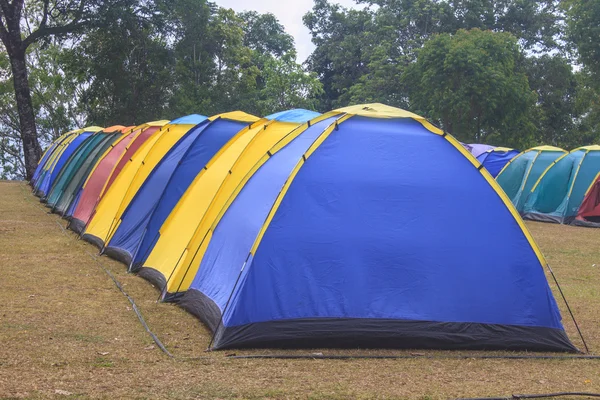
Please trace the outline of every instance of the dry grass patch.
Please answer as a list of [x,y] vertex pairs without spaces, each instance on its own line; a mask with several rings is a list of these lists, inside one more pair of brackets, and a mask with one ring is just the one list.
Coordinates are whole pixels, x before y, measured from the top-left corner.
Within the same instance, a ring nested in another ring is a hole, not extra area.
[[[135,300],[151,328],[178,359],[170,359],[158,350],[135,316],[130,304],[90,255],[97,250],[71,233],[64,235],[57,224],[65,222],[47,213],[22,183],[0,182],[0,297],[0,397],[25,398],[286,398],[334,399],[357,398],[399,398],[436,399],[475,396],[495,396],[516,393],[541,393],[557,391],[600,391],[600,360],[523,360],[441,359],[261,360],[233,360],[226,357],[230,352],[205,352],[211,333],[192,316],[176,306],[156,302],[158,292],[142,279],[126,273],[122,265],[106,257],[100,259],[102,264],[112,272]],[[552,266],[586,337],[591,350],[600,352],[600,333],[597,311],[600,307],[600,230],[535,223],[527,223]],[[238,351],[237,354],[309,354],[313,352],[328,354],[410,355],[411,351],[368,350],[359,351],[320,349],[304,351]],[[580,347],[580,342],[552,280],[548,277],[562,310],[568,335]],[[457,355],[461,352],[418,351],[428,355]]]

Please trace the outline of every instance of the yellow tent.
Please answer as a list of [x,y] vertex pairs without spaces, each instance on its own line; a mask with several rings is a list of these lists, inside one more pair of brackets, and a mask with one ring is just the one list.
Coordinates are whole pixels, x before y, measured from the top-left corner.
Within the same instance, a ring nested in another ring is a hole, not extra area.
[[173,121],[164,126],[145,146],[144,151],[140,150],[132,161],[124,178],[120,177],[125,171],[120,172],[119,179],[113,186],[118,186],[117,190],[110,187],[97,207],[97,211],[85,231],[83,238],[101,247],[108,243],[121,223],[121,217],[136,194],[153,170],[171,149],[194,127],[203,121],[212,121],[222,118],[247,123],[257,120],[257,118],[242,112],[237,111],[229,113],[220,114],[207,118],[199,115],[184,117]]
[[151,135],[137,150],[134,154],[123,167],[108,190],[102,193],[101,199],[96,206],[90,219],[82,233],[82,237],[101,248],[105,240],[111,227],[112,222],[122,207],[126,207],[126,202],[129,190],[133,185],[140,170],[144,163],[146,157],[157,141],[162,135],[168,133],[177,136],[182,129],[189,129],[192,125],[188,124],[180,126],[175,126],[171,133],[171,126],[167,120],[162,120],[144,124],[136,128],[140,130],[140,134],[144,132]]
[[161,228],[159,238],[144,262],[145,254],[138,254],[132,263],[131,270],[136,272],[143,266],[150,266],[139,270],[140,274],[162,286],[169,280],[169,288],[180,287],[188,266],[192,264],[194,259],[200,257],[209,240],[205,238],[210,228],[226,203],[230,202],[233,193],[240,190],[245,180],[249,178],[256,169],[270,157],[269,150],[278,145],[283,146],[309,125],[303,121],[319,115],[313,112],[293,110],[288,113],[280,113],[257,122],[239,133],[213,158],[204,171],[199,174],[182,197]]

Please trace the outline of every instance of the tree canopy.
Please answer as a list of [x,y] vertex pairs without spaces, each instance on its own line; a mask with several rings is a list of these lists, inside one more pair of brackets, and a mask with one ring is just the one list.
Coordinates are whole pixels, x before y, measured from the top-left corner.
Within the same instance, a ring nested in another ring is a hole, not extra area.
[[297,58],[294,40],[274,15],[254,11],[236,12],[206,0],[27,0],[0,0],[0,113],[0,173],[3,178],[29,177],[44,145],[64,131],[86,125],[134,124],[157,119],[171,119],[190,113],[213,114],[239,109],[261,116],[288,108],[301,107],[322,111],[362,102],[381,102],[420,113],[462,140],[523,148],[544,143],[570,148],[599,141],[600,131],[600,55],[599,32],[600,2],[592,0],[357,0],[357,7],[348,9],[327,0],[317,0],[302,20],[310,32],[315,49],[303,65]]

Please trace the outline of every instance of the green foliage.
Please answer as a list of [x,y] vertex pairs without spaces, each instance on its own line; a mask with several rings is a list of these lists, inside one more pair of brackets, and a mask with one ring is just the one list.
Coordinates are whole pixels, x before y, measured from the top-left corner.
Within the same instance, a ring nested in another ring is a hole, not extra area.
[[155,120],[164,114],[164,107],[171,81],[170,64],[170,55],[165,41],[155,27],[157,23],[150,16],[152,10],[141,10],[133,4],[128,4],[113,11],[115,18],[107,18],[106,25],[90,30],[77,45],[65,50],[61,56],[69,77],[78,84],[82,92],[80,104],[81,110],[87,117],[87,123],[102,126],[118,124],[132,125],[139,121]]
[[[66,77],[59,61],[61,49],[57,44],[31,45],[28,50],[28,58],[29,80],[39,140],[43,147],[47,146],[56,138],[82,121],[82,117],[77,111],[77,97],[75,85]],[[20,134],[19,117],[14,96],[14,89],[9,64],[8,55],[0,51],[0,179],[23,179],[25,175],[25,166],[23,160],[22,140]]]
[[[583,64],[587,67],[589,72],[595,75],[597,80],[600,76],[600,2],[596,0],[568,0],[563,3],[567,13],[568,30],[570,38],[576,46]],[[600,90],[600,83],[596,85]]]
[[461,29],[478,29],[500,32],[509,32],[516,36],[521,46],[531,52],[552,51],[558,48],[563,36],[559,28],[563,17],[555,0],[502,0],[498,1],[486,0],[363,0],[358,2],[367,7],[362,10],[348,10],[324,0],[317,0],[312,10],[304,16],[304,22],[311,32],[316,49],[308,60],[309,69],[316,73],[324,85],[323,108],[329,108],[367,101],[377,101],[400,107],[407,107],[407,87],[403,86],[401,77],[405,74],[406,67],[415,61],[417,52],[432,35],[443,33],[454,33]]
[[575,133],[576,127],[576,120],[579,114],[577,106],[577,99],[580,86],[569,60],[559,55],[545,55],[538,58],[533,57],[526,60],[525,66],[531,88],[537,95],[536,109],[532,111],[532,120],[536,127],[536,136],[535,144],[543,144],[569,148],[577,147],[580,139]]
[[453,134],[461,140],[469,142],[482,142],[515,147],[528,147],[533,141],[533,126],[529,116],[535,102],[535,95],[529,87],[527,77],[521,64],[523,56],[514,36],[507,33],[496,33],[476,29],[458,31],[455,35],[444,34],[438,35],[427,42],[419,52],[417,62],[410,66],[404,78],[410,91],[411,108],[438,121],[445,130]]
[[265,115],[283,110],[295,108],[315,109],[317,105],[317,97],[322,94],[322,86],[315,73],[307,74],[301,66],[296,63],[289,53],[278,59],[273,57],[266,58],[262,75],[264,82],[264,86],[261,90],[259,103],[260,109],[260,114]]
[[[571,148],[600,140],[600,2],[591,0],[357,0],[359,9],[347,9],[326,0],[316,0],[313,9],[302,18],[316,47],[304,66],[297,63],[294,41],[274,15],[251,11],[237,13],[207,0],[117,0],[56,1],[27,1],[21,24],[28,49],[29,81],[38,134],[44,145],[63,132],[82,125],[136,124],[155,119],[171,119],[190,113],[210,115],[239,109],[260,116],[290,108],[329,109],[365,102],[381,102],[423,114],[463,140],[523,148],[541,143]],[[0,177],[15,177],[24,175],[22,136],[12,83],[10,60],[6,51],[0,53]]]

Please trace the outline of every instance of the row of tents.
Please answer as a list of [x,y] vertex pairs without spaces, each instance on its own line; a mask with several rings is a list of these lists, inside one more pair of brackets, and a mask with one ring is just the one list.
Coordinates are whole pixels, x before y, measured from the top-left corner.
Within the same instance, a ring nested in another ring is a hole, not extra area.
[[498,175],[497,181],[525,219],[594,227],[600,227],[600,146],[593,145],[578,148],[568,152],[559,148],[548,146],[537,147],[526,151],[513,158]]
[[[239,111],[208,117],[191,115],[171,121],[154,121],[134,127],[90,127],[63,134],[47,149],[31,182],[34,192],[49,207],[69,220],[70,229],[158,287],[163,300],[177,303],[204,321],[214,334],[209,348],[274,347],[368,347],[577,351],[564,332],[561,316],[545,275],[546,261],[509,198],[478,160],[459,142],[418,115],[379,103],[346,107],[323,114],[305,110],[290,110],[260,118]],[[493,230],[480,220],[494,221]]]
[[568,152],[560,148],[549,146],[538,146],[522,152],[512,149],[479,144],[463,144],[481,163],[498,182],[523,218],[533,220],[592,227],[600,227],[600,146],[584,146]]

